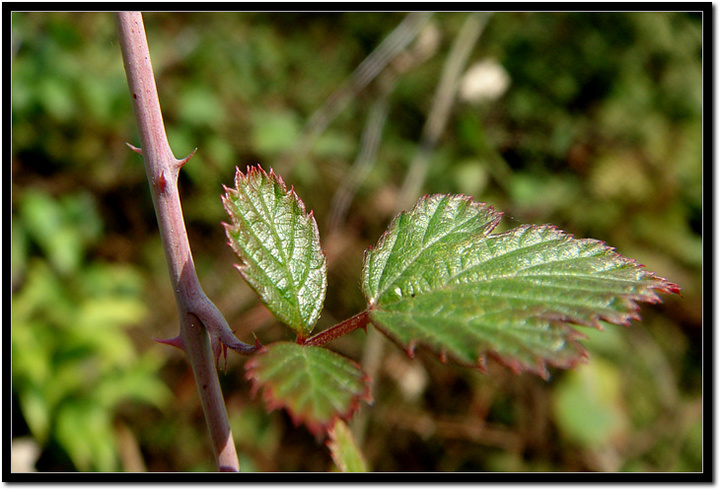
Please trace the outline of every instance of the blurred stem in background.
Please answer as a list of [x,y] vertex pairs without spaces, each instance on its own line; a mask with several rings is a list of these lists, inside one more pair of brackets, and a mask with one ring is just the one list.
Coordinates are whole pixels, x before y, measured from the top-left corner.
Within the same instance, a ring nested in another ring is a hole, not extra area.
[[[438,141],[447,123],[452,105],[455,99],[461,77],[464,71],[471,52],[491,14],[487,13],[473,13],[468,15],[452,46],[444,65],[441,77],[436,90],[431,108],[422,131],[418,148],[410,164],[402,186],[397,195],[393,215],[409,208],[416,199],[426,178],[432,152]],[[375,379],[378,375],[384,355],[386,340],[377,329],[369,329],[367,341],[363,351],[362,366],[371,378]],[[357,443],[362,446],[367,428],[368,411],[359,413],[352,425]]]
[[297,161],[303,159],[315,143],[319,135],[323,133],[332,120],[380,74],[415,38],[432,16],[432,12],[414,12],[407,15],[404,19],[353,72],[349,80],[333,93],[319,109],[311,115],[299,139],[299,144],[289,156],[289,162],[280,166],[282,172],[289,173]]

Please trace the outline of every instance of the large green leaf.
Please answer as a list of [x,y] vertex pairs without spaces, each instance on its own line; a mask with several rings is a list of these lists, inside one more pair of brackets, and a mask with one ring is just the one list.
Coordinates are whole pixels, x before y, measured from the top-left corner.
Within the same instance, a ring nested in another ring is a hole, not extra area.
[[275,317],[295,330],[302,339],[309,334],[320,315],[325,297],[327,281],[326,259],[320,245],[317,225],[312,213],[307,213],[304,204],[292,189],[288,190],[282,180],[271,171],[268,175],[261,167],[249,167],[246,175],[237,170],[234,189],[225,188],[224,205],[232,223],[225,226],[230,245],[243,262],[237,268]]
[[622,257],[600,241],[574,238],[551,226],[522,226],[504,233],[490,234],[502,216],[491,207],[462,196],[434,195],[421,198],[413,209],[396,217],[375,248],[366,252],[363,271],[363,291],[368,302],[371,322],[413,353],[416,345],[427,345],[444,360],[448,355],[463,363],[483,366],[488,354],[519,372],[526,369],[547,377],[546,364],[568,367],[585,357],[585,349],[576,341],[581,335],[568,324],[599,327],[600,319],[621,325],[638,318],[636,301],[655,302],[660,300],[655,291],[678,292],[677,286],[646,271],[633,261]]
[[260,354],[254,356],[246,364],[247,373],[246,377],[253,381],[253,392],[263,389],[263,395],[269,408],[286,408],[296,424],[304,423],[313,434],[320,435],[328,430],[337,419],[347,419],[355,412],[360,400],[371,401],[372,397],[369,388],[369,379],[355,362],[322,347],[305,346],[289,342],[276,342],[265,347]]

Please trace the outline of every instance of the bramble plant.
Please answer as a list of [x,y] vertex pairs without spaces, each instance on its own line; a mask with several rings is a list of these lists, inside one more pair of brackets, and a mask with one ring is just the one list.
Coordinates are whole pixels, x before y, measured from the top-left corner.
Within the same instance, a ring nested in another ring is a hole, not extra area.
[[346,424],[363,402],[372,402],[371,380],[358,363],[324,347],[327,343],[357,329],[374,326],[413,356],[416,348],[427,348],[443,362],[455,362],[485,370],[488,359],[494,359],[517,373],[528,371],[548,379],[548,367],[569,368],[588,358],[576,326],[601,328],[601,321],[625,326],[638,318],[639,302],[659,303],[658,293],[678,293],[680,287],[651,273],[598,240],[578,239],[552,226],[525,225],[500,233],[493,233],[503,214],[467,196],[438,194],[421,197],[411,209],[397,215],[375,245],[365,252],[360,285],[367,309],[317,334],[312,331],[323,310],[327,284],[326,260],[314,215],[281,177],[256,165],[236,171],[234,187],[226,187],[222,201],[230,221],[224,224],[229,244],[241,261],[236,268],[277,320],[295,331],[296,341],[246,344],[236,338],[217,309],[203,293],[196,277],[183,221],[177,187],[178,172],[190,157],[178,161],[172,154],[164,130],[141,14],[120,12],[118,20],[123,57],[140,134],[145,164],[180,315],[180,335],[163,342],[185,350],[194,373],[219,470],[240,470],[216,373],[218,358],[230,348],[250,357],[245,366],[254,393],[262,393],[269,409],[282,408],[321,440],[325,439],[336,464],[341,471],[366,471],[366,465]]
[[547,365],[568,369],[588,356],[578,340],[583,335],[571,325],[601,328],[600,321],[624,325],[639,317],[637,302],[659,302],[657,292],[678,293],[679,287],[645,270],[598,240],[576,239],[552,226],[524,225],[503,233],[492,234],[502,215],[490,206],[459,195],[435,195],[422,197],[409,212],[398,214],[376,245],[365,252],[362,274],[362,289],[368,309],[314,336],[309,336],[322,308],[326,285],[326,267],[315,220],[292,189],[288,190],[281,178],[256,166],[236,172],[235,187],[226,191],[223,201],[231,222],[225,226],[230,245],[242,261],[238,269],[273,315],[296,332],[297,342],[279,342],[264,346],[246,365],[255,392],[262,389],[269,407],[285,407],[296,422],[302,422],[317,436],[323,435],[339,419],[347,419],[356,409],[360,400],[369,400],[369,381],[356,363],[319,347],[355,329],[371,324],[401,345],[411,357],[418,346],[427,347],[444,362],[450,360],[484,369],[489,356],[516,372],[529,371],[548,379]]

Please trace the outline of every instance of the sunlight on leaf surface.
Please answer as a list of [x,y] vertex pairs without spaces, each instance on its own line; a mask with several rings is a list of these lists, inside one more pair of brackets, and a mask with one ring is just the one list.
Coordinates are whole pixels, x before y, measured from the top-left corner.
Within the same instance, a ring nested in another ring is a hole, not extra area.
[[260,166],[248,168],[246,175],[237,170],[234,189],[225,188],[224,205],[232,224],[224,224],[230,245],[243,262],[237,268],[274,316],[297,332],[300,337],[306,337],[312,330],[321,313],[325,296],[327,283],[326,257],[320,245],[317,225],[312,213],[307,213],[304,204],[292,189],[288,190],[282,179],[271,170],[268,175]]
[[625,325],[638,318],[636,301],[653,302],[661,301],[655,292],[679,292],[677,286],[644,270],[633,261],[622,257],[600,241],[574,238],[552,226],[522,226],[504,233],[490,235],[502,216],[491,207],[463,196],[435,195],[421,198],[412,210],[397,217],[375,247],[366,252],[363,271],[363,288],[373,324],[405,347],[411,355],[418,344],[428,346],[444,360],[450,356],[462,363],[484,366],[486,355],[493,356],[517,372],[529,370],[548,377],[546,364],[568,368],[587,356],[577,339],[583,336],[568,324],[599,327],[599,320]]

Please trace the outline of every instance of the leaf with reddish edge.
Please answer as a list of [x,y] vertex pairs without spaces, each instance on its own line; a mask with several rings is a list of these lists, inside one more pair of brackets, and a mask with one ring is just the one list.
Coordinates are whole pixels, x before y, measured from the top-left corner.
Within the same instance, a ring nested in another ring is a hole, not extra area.
[[491,207],[463,196],[434,195],[421,198],[412,210],[398,215],[374,248],[365,252],[362,288],[368,304],[371,323],[400,344],[412,355],[417,345],[427,346],[444,361],[450,357],[461,363],[484,367],[487,357],[494,358],[519,373],[526,370],[548,378],[547,365],[566,368],[586,359],[586,351],[578,341],[583,336],[570,325],[601,328],[599,321],[625,325],[638,317],[638,302],[659,303],[658,292],[678,293],[677,286],[644,270],[632,260],[623,257],[599,240],[576,239],[552,226],[524,226],[499,234],[490,234],[502,216]]
[[290,342],[276,342],[265,347],[246,363],[246,378],[253,382],[252,390],[253,396],[262,388],[265,401],[269,409],[286,408],[296,426],[302,423],[316,436],[322,436],[339,419],[348,420],[358,408],[360,401],[371,402],[370,380],[357,363],[325,348],[313,346],[306,346]]
[[292,188],[288,190],[283,180],[272,171],[268,174],[259,166],[249,167],[245,175],[237,169],[234,189],[224,188],[223,204],[231,220],[231,224],[223,223],[231,246],[243,263],[236,267],[274,316],[297,332],[299,338],[306,338],[312,330],[321,313],[326,292],[327,280],[326,259],[320,245],[318,229],[312,212],[307,213],[303,201],[299,199]]

